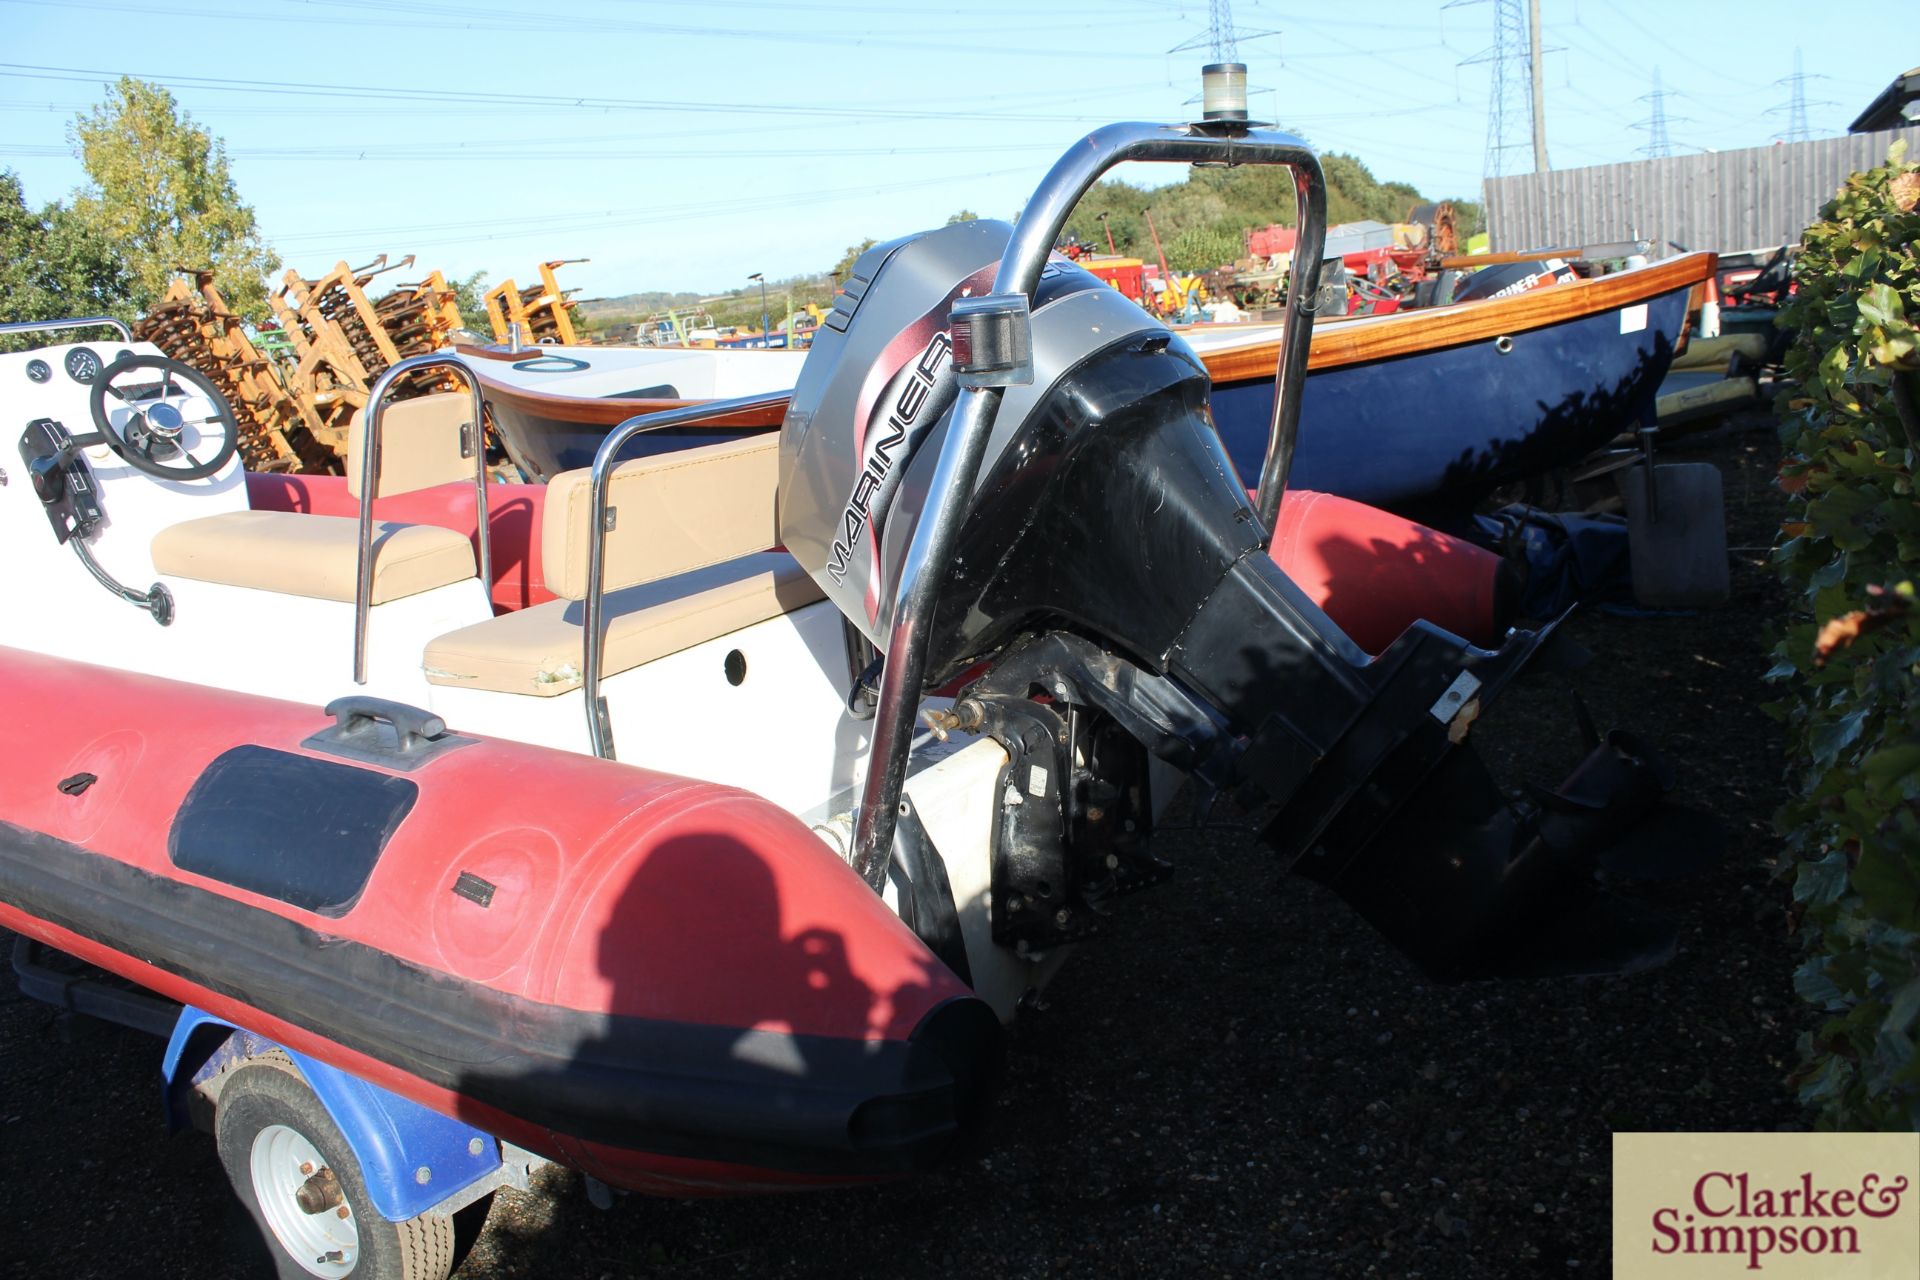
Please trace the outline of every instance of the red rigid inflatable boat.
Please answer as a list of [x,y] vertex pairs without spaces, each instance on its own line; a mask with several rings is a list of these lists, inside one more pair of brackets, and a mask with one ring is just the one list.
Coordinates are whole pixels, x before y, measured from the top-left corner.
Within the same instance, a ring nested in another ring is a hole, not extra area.
[[[529,490],[487,482],[477,393],[384,402],[399,380],[458,360],[415,356],[381,374],[364,414],[358,507],[342,482],[241,476],[234,416],[210,381],[140,342],[108,363],[91,347],[0,354],[0,396],[21,424],[19,482],[0,486],[0,534],[23,607],[0,614],[0,925],[27,938],[21,988],[81,1012],[80,988],[131,1025],[160,1024],[170,1113],[208,1102],[222,1164],[287,1276],[444,1278],[455,1262],[454,1218],[546,1156],[618,1187],[679,1195],[766,1191],[888,1178],[931,1163],[976,1124],[1008,1022],[1070,952],[1126,925],[1111,903],[1166,880],[1154,828],[1183,781],[1261,815],[1243,892],[1283,871],[1327,884],[1434,981],[1636,972],[1672,954],[1679,929],[1601,878],[1674,871],[1674,849],[1706,844],[1665,799],[1672,775],[1635,736],[1588,737],[1565,778],[1501,785],[1475,751],[1474,726],[1555,634],[1505,625],[1515,592],[1501,560],[1381,512],[1287,487],[1278,464],[1251,501],[1215,429],[1206,367],[1180,339],[1092,276],[1047,257],[1077,193],[1122,159],[1280,164],[1294,170],[1304,244],[1317,233],[1319,168],[1297,139],[1121,124],[1087,139],[1039,187],[1018,228],[972,220],[866,250],[808,356],[779,434],[620,462],[625,442],[680,423],[675,410],[623,423],[592,467]],[[1291,455],[1311,312],[1301,312],[1275,383],[1274,460]],[[90,962],[164,997],[140,1015],[129,991],[33,970],[33,942]]]
[[[767,1189],[900,1174],[937,1157],[986,1082],[1000,1032],[995,1017],[813,833],[771,804],[735,789],[506,741],[473,739],[413,773],[364,767],[304,744],[330,721],[313,709],[0,648],[0,686],[10,691],[0,742],[0,924],[617,1185],[680,1194]],[[527,806],[528,792],[567,796],[566,804]]]

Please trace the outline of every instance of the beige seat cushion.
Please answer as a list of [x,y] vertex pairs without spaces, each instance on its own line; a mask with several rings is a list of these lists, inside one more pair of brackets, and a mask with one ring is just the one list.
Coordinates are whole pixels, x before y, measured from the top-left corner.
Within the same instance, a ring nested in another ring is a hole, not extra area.
[[[351,517],[248,510],[200,518],[165,528],[152,539],[151,552],[156,570],[163,575],[348,603],[355,601],[358,546],[358,519]],[[476,577],[476,565],[468,536],[437,526],[378,521],[374,525],[373,604],[384,603]]]
[[[607,634],[602,674],[615,674],[821,600],[823,592],[791,556],[767,551],[606,595]],[[584,603],[561,599],[504,615],[436,638],[425,650],[426,678],[433,684],[551,697],[581,686]]]
[[[779,437],[773,433],[632,460],[614,468],[609,480],[609,505],[617,516],[606,537],[604,581],[608,591],[673,576],[769,549],[778,543],[775,515]],[[588,468],[555,475],[545,490],[542,538],[544,580],[548,589],[567,599],[580,600],[587,596],[591,521],[591,474]]]
[[[469,447],[472,442],[473,399],[467,391],[431,394],[390,404],[382,411],[380,462],[375,488],[377,497],[389,497],[454,482],[475,480],[476,465],[471,453],[461,454],[462,430],[467,428]],[[365,430],[365,411],[357,412],[349,425],[345,468],[349,495],[360,498]]]

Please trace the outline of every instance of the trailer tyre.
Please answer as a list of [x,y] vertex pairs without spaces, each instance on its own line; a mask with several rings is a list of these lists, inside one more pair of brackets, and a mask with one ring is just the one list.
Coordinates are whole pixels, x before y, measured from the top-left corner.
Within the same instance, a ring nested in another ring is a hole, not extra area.
[[288,1062],[274,1055],[235,1069],[221,1087],[214,1127],[220,1158],[239,1200],[270,1254],[279,1280],[446,1280],[455,1262],[455,1228],[452,1216],[424,1214],[401,1224],[388,1221],[372,1208],[358,1163],[329,1114]]

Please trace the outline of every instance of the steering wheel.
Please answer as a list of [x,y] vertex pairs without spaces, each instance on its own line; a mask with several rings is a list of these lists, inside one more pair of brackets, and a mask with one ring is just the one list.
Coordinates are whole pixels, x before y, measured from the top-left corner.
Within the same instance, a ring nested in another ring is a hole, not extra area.
[[[90,410],[95,428],[116,454],[135,469],[164,480],[187,481],[215,476],[237,451],[238,428],[230,405],[210,380],[190,366],[158,355],[126,355],[103,368],[91,387]],[[189,391],[203,397],[214,411],[204,418],[188,420],[172,401]],[[219,444],[204,462],[191,450],[205,445],[218,430]],[[129,416],[116,428],[108,409],[108,396],[118,402],[115,408],[129,410]],[[133,378],[126,376],[140,370],[150,370],[159,377]]]

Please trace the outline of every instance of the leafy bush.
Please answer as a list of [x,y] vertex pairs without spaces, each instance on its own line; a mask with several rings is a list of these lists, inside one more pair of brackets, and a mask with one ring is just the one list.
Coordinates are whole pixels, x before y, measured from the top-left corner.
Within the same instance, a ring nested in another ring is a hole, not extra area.
[[1167,261],[1173,271],[1184,274],[1207,271],[1223,265],[1231,265],[1244,249],[1240,238],[1230,233],[1206,228],[1192,228],[1177,235],[1166,246]]
[[1782,485],[1796,501],[1773,557],[1801,606],[1784,631],[1770,675],[1788,694],[1774,709],[1790,730],[1795,795],[1776,818],[1796,861],[1793,894],[1808,953],[1795,978],[1798,994],[1830,1016],[1804,1040],[1798,1083],[1823,1128],[1920,1130],[1920,690],[1920,509],[1914,485],[1920,434],[1920,172],[1896,145],[1887,165],[1851,178],[1808,231],[1796,270],[1799,291],[1780,322],[1800,331],[1786,365],[1798,388],[1784,404]]
[[[108,314],[131,320],[136,313],[130,294],[130,283],[113,241],[88,226],[57,201],[36,211],[28,207],[20,180],[12,171],[0,169],[0,322],[47,320],[80,315]],[[50,339],[44,333],[0,337],[0,353],[44,345]],[[73,340],[57,336],[52,341]]]

